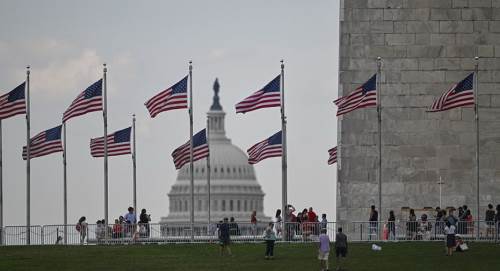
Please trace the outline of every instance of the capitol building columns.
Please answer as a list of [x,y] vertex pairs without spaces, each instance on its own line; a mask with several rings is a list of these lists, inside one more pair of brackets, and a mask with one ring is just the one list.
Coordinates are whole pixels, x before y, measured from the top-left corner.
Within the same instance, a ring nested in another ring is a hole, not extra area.
[[[234,217],[237,222],[250,222],[250,215],[253,210],[257,211],[257,219],[264,222],[271,221],[270,217],[265,217],[263,202],[265,194],[257,180],[254,168],[248,162],[248,158],[245,152],[238,147],[232,144],[230,139],[226,136],[225,125],[225,114],[219,101],[219,84],[217,79],[214,84],[214,93],[212,105],[207,113],[209,125],[210,162],[211,166],[211,220],[216,222],[226,217]],[[189,187],[189,164],[185,164],[178,172],[177,180],[168,194],[169,200],[169,214],[161,219],[161,223],[189,223],[190,200]],[[195,222],[205,223],[208,218],[207,173],[207,164],[205,158],[194,163],[195,201]]]

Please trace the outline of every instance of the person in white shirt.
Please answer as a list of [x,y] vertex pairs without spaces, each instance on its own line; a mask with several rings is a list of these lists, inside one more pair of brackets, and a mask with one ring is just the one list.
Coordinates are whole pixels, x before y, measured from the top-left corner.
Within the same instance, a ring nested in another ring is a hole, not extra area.
[[277,209],[274,222],[275,223],[275,227],[274,227],[276,231],[276,234],[278,237],[281,236],[282,232],[282,222],[281,209]]
[[125,221],[130,224],[136,224],[137,222],[136,214],[135,214],[133,206],[128,208],[128,213],[123,217],[125,217]]
[[135,211],[133,207],[129,207],[128,209],[128,213],[125,214],[124,217],[126,225],[125,226],[125,232],[126,236],[134,237],[133,236],[136,230],[137,217],[136,216]]
[[456,244],[455,243],[455,239],[456,227],[448,221],[447,221],[444,229],[446,236],[447,256],[451,256],[454,248],[455,248]]
[[96,223],[95,234],[96,237],[99,242],[103,239],[105,238],[105,227],[104,223],[100,220],[99,219]]

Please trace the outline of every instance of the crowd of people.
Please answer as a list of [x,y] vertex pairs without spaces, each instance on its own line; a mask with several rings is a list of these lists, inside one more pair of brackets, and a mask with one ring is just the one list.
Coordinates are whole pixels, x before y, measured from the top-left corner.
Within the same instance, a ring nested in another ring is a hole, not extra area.
[[[291,239],[294,234],[301,235],[305,241],[308,239],[310,235],[319,235],[321,230],[322,229],[326,229],[328,222],[326,214],[323,213],[321,216],[321,220],[312,207],[306,208],[299,212],[295,216],[296,209],[292,204],[287,205],[286,214],[287,235],[287,239]],[[281,216],[281,209],[277,209],[274,221],[276,223],[277,227],[276,231],[279,237],[283,233],[281,223],[283,220]]]
[[[320,265],[322,271],[329,270],[330,237],[327,233],[327,228],[328,222],[326,218],[326,214],[322,214],[321,222],[312,207],[305,209],[296,215],[294,214],[296,210],[292,205],[288,205],[286,210],[287,214],[286,222],[294,222],[285,224],[297,226],[287,229],[292,235],[297,233],[308,235],[317,234],[318,254],[318,258]],[[268,223],[262,236],[266,246],[264,256],[266,260],[270,260],[274,259],[274,253],[275,243],[279,236],[283,237],[283,221],[281,209],[277,209],[274,221]],[[220,256],[232,256],[230,245],[231,243],[231,236],[241,234],[238,224],[237,224],[232,216],[230,220],[226,217],[217,224],[216,234],[218,238],[220,247]],[[343,231],[341,227],[339,227],[336,234],[335,251],[337,262],[337,270],[341,270],[342,263],[347,256],[348,240],[347,236]],[[258,220],[257,219],[256,211],[252,211],[250,218],[251,231],[253,235],[256,233]]]
[[[445,234],[445,227],[448,222],[456,227],[456,233],[462,235],[474,235],[477,228],[480,224],[476,223],[471,210],[466,204],[457,208],[449,207],[445,209],[438,207],[432,210],[424,210],[418,218],[414,209],[409,209],[408,217],[402,219],[405,223],[406,234],[404,238],[410,240],[428,240],[432,239],[431,232],[434,227],[434,235],[440,235]],[[387,221],[380,221],[377,210],[372,204],[369,219],[369,228],[370,236],[378,236],[380,223],[383,223],[383,239],[388,240],[393,240],[397,238],[396,225],[402,226],[397,223],[396,217],[393,210],[390,210]],[[492,204],[488,204],[488,208],[484,217],[484,222],[486,226],[486,238],[491,238],[496,234],[500,234],[500,204],[494,209]]]
[[[462,237],[468,234],[474,234],[474,218],[471,211],[466,204],[457,208],[440,209],[440,207],[422,212],[418,218],[414,209],[409,209],[408,216],[405,220],[406,238],[411,240],[430,239],[430,233],[433,227],[436,234],[444,234],[446,238],[446,255],[452,255],[452,251],[464,251],[468,249],[467,245]],[[262,238],[266,244],[265,259],[274,259],[274,243],[279,237],[289,240],[300,234],[305,241],[312,235],[318,238],[318,257],[322,270],[329,270],[328,257],[330,249],[330,240],[327,231],[328,220],[326,214],[322,214],[320,218],[312,207],[306,208],[296,214],[296,208],[290,204],[286,208],[286,220],[282,219],[282,209],[277,209],[273,221],[268,223]],[[117,238],[128,237],[137,238],[150,236],[150,229],[149,224],[151,219],[143,208],[138,221],[134,208],[129,207],[126,214],[117,218],[112,226],[107,224],[103,219],[96,222],[95,234],[97,241],[107,238]],[[221,255],[231,255],[231,236],[241,235],[241,229],[234,217],[225,218],[217,223],[215,233],[219,241]],[[378,235],[380,223],[384,223],[383,239],[398,239],[396,232],[396,217],[394,211],[390,211],[387,221],[381,222],[377,209],[372,205],[370,209],[369,222],[370,233]],[[489,203],[484,220],[487,226],[487,234],[500,234],[500,204],[496,206],[496,211]],[[335,246],[337,259],[337,266],[340,266],[341,260],[347,256],[347,237],[340,226],[337,230]],[[80,217],[75,229],[80,233],[80,240],[82,244],[87,236],[88,228],[85,217]],[[250,233],[255,236],[258,232],[257,223],[265,221],[258,221],[256,210],[250,214]],[[283,236],[285,226],[286,228],[288,236]]]
[[[146,209],[142,209],[139,217],[139,221],[137,221],[137,216],[133,207],[129,207],[126,214],[123,215],[114,220],[114,224],[106,224],[105,219],[99,220],[96,221],[95,232],[95,237],[98,242],[108,238],[115,239],[126,237],[130,237],[136,239],[140,237],[142,238],[146,238],[150,236],[150,229],[149,225],[151,218]],[[78,221],[76,225],[76,230],[80,235],[80,243],[83,244],[88,234],[88,224],[84,215]]]

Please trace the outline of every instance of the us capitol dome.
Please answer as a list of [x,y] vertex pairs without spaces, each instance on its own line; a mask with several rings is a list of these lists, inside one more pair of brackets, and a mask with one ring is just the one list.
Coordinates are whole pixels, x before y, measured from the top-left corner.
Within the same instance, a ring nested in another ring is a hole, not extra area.
[[[234,217],[237,222],[250,222],[251,211],[256,210],[258,222],[268,222],[272,220],[263,213],[264,208],[263,203],[264,193],[256,178],[255,170],[248,162],[248,158],[245,152],[238,147],[232,144],[225,131],[225,114],[219,101],[219,84],[217,78],[213,87],[214,93],[213,102],[207,114],[209,125],[209,133],[211,180],[210,188],[211,194],[211,221],[216,222],[226,217]],[[169,214],[161,219],[161,223],[171,223],[175,222],[190,223],[190,183],[189,162],[180,169],[175,183],[168,194],[169,200]],[[194,162],[194,183],[195,223],[206,223],[208,219],[207,170],[207,162],[205,158]]]

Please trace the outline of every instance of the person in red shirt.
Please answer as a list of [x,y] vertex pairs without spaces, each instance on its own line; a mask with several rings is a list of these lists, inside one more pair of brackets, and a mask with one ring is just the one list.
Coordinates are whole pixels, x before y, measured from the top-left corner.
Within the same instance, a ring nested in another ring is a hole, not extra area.
[[256,211],[254,210],[251,215],[251,220],[250,218],[251,225],[252,235],[255,235],[256,233],[257,226],[257,222]]
[[115,224],[113,226],[113,238],[120,238],[124,236],[122,236],[123,228],[121,224],[118,219],[115,219]]
[[308,218],[308,222],[318,222],[317,216],[315,212],[314,212],[312,207],[310,207],[308,212],[307,214]]

